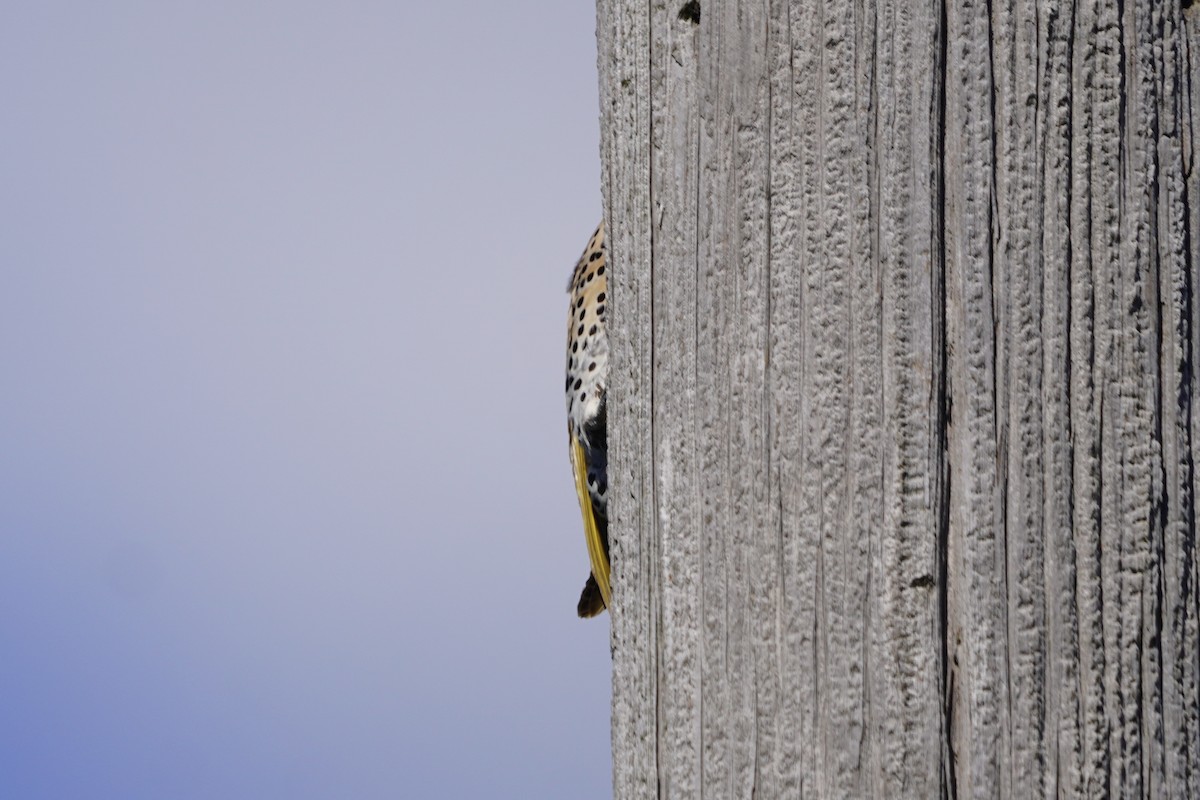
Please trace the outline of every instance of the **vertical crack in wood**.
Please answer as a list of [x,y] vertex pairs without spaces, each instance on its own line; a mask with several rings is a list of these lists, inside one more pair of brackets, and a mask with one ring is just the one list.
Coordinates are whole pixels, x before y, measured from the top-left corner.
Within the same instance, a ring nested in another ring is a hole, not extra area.
[[955,743],[951,732],[953,728],[954,673],[951,658],[949,615],[949,590],[950,468],[948,435],[951,419],[947,333],[946,251],[944,233],[946,229],[945,140],[947,127],[948,51],[948,0],[940,0],[937,30],[938,53],[935,68],[936,117],[934,121],[933,154],[932,163],[936,165],[935,223],[930,233],[936,268],[933,273],[935,305],[933,343],[938,366],[935,399],[936,471],[938,489],[935,494],[937,505],[938,632],[940,637],[941,704],[943,711],[942,740],[945,753],[943,766],[942,797],[954,800],[958,797]]

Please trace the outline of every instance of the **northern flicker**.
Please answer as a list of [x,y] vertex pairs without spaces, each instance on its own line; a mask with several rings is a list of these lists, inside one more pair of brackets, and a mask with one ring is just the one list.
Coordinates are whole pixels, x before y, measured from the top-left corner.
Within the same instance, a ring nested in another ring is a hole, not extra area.
[[566,382],[565,387],[571,462],[583,519],[591,570],[576,609],[580,617],[595,617],[610,604],[609,560],[607,528],[607,502],[606,384],[608,363],[608,343],[605,325],[607,298],[606,250],[603,221],[591,238],[574,270],[568,289],[570,297],[568,328]]

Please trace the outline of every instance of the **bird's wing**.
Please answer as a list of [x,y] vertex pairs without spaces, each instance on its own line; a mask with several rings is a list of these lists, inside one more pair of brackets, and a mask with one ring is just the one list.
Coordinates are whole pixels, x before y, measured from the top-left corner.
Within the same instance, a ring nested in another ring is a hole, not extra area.
[[610,566],[599,531],[586,481],[587,467],[585,451],[579,439],[571,434],[572,465],[576,490],[583,516],[585,536],[592,572],[606,606],[611,608],[610,595]]

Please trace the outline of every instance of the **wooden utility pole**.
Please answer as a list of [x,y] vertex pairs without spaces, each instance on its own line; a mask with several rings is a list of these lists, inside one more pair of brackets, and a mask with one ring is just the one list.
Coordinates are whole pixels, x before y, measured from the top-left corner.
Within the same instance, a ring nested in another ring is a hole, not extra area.
[[1197,548],[1200,207],[1200,4],[1143,0],[597,0],[605,197],[611,255],[610,462],[613,518],[614,784],[617,798],[1200,797],[1200,577]]

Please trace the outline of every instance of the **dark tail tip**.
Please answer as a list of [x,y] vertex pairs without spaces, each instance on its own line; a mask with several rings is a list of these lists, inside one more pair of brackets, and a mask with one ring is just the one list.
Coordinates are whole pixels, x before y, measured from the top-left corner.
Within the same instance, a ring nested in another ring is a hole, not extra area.
[[605,606],[602,595],[593,575],[589,575],[580,597],[577,608],[579,618],[590,618],[598,615],[605,610]]

